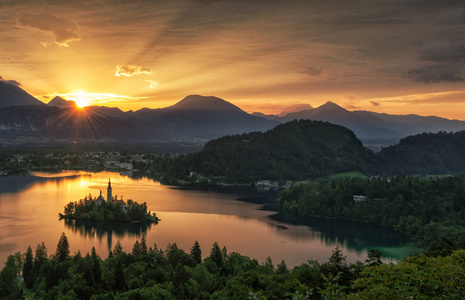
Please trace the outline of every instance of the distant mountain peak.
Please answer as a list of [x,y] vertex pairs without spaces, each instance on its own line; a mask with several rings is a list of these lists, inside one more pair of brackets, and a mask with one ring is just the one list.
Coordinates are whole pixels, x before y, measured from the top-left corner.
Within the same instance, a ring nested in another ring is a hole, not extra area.
[[0,107],[16,106],[35,105],[43,105],[44,103],[35,98],[31,95],[18,86],[0,81]]
[[172,110],[182,110],[205,111],[227,111],[244,112],[240,108],[220,98],[212,96],[189,95],[177,103],[166,108]]
[[341,109],[346,110],[337,104],[331,101],[327,101],[326,103],[319,107],[317,108],[332,109]]
[[289,114],[290,113],[298,112],[306,110],[312,110],[313,108],[310,104],[304,103],[302,104],[297,104],[286,107],[282,112],[277,115],[279,117],[283,117]]
[[76,102],[71,100],[67,100],[59,96],[55,96],[51,101],[46,104],[50,106],[65,107],[76,107]]

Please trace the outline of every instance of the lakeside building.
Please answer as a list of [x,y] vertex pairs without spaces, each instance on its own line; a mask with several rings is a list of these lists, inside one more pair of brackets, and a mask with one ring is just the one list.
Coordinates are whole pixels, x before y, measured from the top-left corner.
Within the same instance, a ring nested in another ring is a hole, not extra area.
[[353,201],[357,204],[366,200],[367,198],[366,196],[362,195],[353,195]]

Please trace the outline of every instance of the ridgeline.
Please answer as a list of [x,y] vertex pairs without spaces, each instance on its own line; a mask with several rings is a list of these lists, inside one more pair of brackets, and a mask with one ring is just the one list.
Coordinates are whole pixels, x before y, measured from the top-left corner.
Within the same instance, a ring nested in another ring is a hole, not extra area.
[[206,176],[211,176],[222,181],[240,183],[250,183],[262,179],[277,180],[281,179],[296,180],[315,178],[332,174],[352,171],[369,172],[376,163],[374,154],[363,146],[352,131],[344,127],[319,121],[299,120],[280,125],[264,133],[256,132],[246,134],[227,136],[208,142],[202,151],[194,154],[176,158],[170,167],[171,175],[177,178],[181,178],[192,171]]
[[465,172],[465,131],[461,131],[454,133],[448,133],[444,132],[434,133],[425,133],[407,137],[401,140],[399,144],[389,147],[383,149],[377,156],[385,173],[396,175],[402,175],[419,174],[423,175],[434,174],[449,174]]
[[465,172],[465,131],[453,133],[425,133],[405,138],[397,145],[388,147],[375,154],[364,146],[352,131],[344,127],[321,121],[296,120],[276,127],[264,133],[258,132],[223,137],[208,142],[201,152],[170,158],[164,157],[155,159],[147,166],[139,166],[149,176],[162,176],[168,179],[184,179],[191,182],[207,182],[253,183],[263,179],[284,182],[288,179],[293,181],[314,179],[347,172],[359,172],[366,175],[403,176],[418,174],[422,176],[446,174],[459,174]]

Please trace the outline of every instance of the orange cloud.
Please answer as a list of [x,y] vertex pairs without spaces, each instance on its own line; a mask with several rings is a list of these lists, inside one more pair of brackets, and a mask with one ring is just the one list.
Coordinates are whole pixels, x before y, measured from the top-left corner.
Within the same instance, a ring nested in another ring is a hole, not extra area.
[[149,88],[154,88],[158,86],[158,82],[151,80],[145,80],[150,83]]
[[117,70],[116,71],[115,76],[119,77],[123,76],[126,77],[130,77],[136,75],[147,74],[151,74],[152,72],[150,68],[148,67],[141,66],[135,65],[124,65],[122,66],[116,66]]
[[[54,42],[60,46],[69,47],[68,43],[76,40],[80,40],[80,37],[78,33],[78,25],[73,21],[71,21],[65,18],[58,17],[49,13],[41,13],[36,15],[28,14],[22,15],[18,21],[21,26],[29,28],[33,28],[38,29],[42,31],[50,32],[54,38]],[[43,43],[43,45],[47,45],[49,43]]]

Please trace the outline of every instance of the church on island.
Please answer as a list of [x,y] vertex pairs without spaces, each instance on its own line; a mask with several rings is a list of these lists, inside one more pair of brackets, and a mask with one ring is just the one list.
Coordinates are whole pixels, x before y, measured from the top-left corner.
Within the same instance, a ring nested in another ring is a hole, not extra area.
[[[117,196],[113,197],[112,192],[111,182],[109,178],[109,180],[107,190],[107,196],[106,203],[109,204],[115,203],[120,205],[122,207],[123,211],[127,212],[128,210],[128,205],[122,198],[122,196],[120,200],[117,200]],[[98,198],[96,200],[96,205],[101,205],[105,200],[104,195],[103,197],[102,192],[100,189],[100,194]]]
[[128,222],[153,223],[158,223],[160,220],[155,213],[148,211],[146,202],[140,204],[130,199],[125,202],[122,196],[118,201],[118,197],[113,195],[110,178],[109,180],[107,190],[107,195],[106,200],[100,190],[100,195],[96,198],[92,198],[90,194],[81,200],[68,203],[64,208],[64,213],[59,213],[59,218],[84,220],[105,221]]

